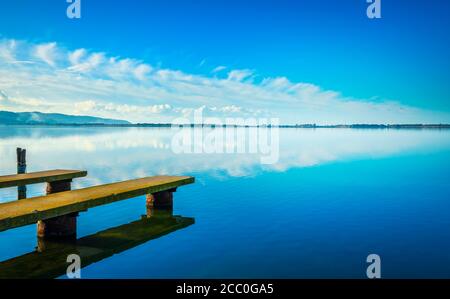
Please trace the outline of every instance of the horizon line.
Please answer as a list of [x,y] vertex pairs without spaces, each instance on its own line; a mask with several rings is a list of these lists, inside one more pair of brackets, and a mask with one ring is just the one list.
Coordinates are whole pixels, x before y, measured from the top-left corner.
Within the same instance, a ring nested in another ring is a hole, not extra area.
[[18,123],[0,123],[1,126],[57,126],[67,127],[86,126],[111,127],[223,127],[268,128],[347,128],[450,128],[450,124],[444,123],[415,123],[381,124],[358,123],[352,124],[329,124],[325,125],[311,124],[287,124],[273,125],[269,124],[265,125],[251,125],[229,124],[210,124],[202,123],[204,124],[187,123],[183,124],[165,123],[138,123],[118,124],[96,123]]

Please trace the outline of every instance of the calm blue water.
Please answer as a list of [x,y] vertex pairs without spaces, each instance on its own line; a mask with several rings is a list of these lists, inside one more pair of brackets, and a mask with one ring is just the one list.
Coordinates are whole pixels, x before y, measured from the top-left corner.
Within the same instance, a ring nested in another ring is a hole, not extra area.
[[[196,176],[196,184],[180,188],[175,195],[174,214],[195,218],[195,224],[97,262],[82,269],[83,278],[366,278],[366,256],[373,253],[380,255],[382,262],[382,278],[450,278],[450,130],[416,130],[286,129],[280,131],[280,160],[275,165],[262,165],[258,156],[249,154],[176,154],[170,149],[173,133],[170,129],[106,128],[28,128],[0,127],[0,175],[15,173],[15,147],[25,147],[28,151],[28,171],[60,168],[89,170],[89,177],[75,180],[74,188],[78,188],[156,174],[191,175]],[[145,212],[145,197],[140,197],[92,209],[79,215],[79,238],[136,220]],[[36,245],[35,226],[28,226],[0,233],[0,261],[6,260],[33,251]],[[16,200],[16,188],[0,190],[0,202]],[[28,196],[43,195],[43,185],[28,186]]]

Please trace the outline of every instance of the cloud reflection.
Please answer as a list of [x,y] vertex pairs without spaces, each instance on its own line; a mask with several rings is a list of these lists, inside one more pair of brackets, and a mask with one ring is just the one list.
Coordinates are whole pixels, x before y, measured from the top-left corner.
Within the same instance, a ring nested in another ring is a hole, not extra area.
[[282,172],[292,168],[317,166],[322,164],[361,159],[373,159],[403,154],[445,150],[450,149],[450,131],[442,130],[365,130],[343,129],[280,129],[280,157],[278,163],[271,165],[262,165],[258,154],[175,154],[171,148],[171,140],[176,131],[170,129],[148,128],[34,128],[0,127],[0,174],[8,174],[16,171],[15,150],[17,146],[28,149],[28,171],[34,171],[57,168],[84,169],[89,171],[88,178],[76,181],[76,187],[87,186],[151,175],[164,174],[204,174],[222,179],[230,177],[253,176],[265,171]]

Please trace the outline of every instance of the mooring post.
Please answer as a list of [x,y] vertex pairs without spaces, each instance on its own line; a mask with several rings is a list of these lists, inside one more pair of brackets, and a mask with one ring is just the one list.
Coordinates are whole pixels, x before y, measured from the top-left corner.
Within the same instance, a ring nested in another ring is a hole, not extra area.
[[[76,238],[77,224],[77,219],[78,213],[72,213],[70,214],[61,216],[49,219],[38,221],[37,228],[38,238],[58,238],[67,239]],[[55,193],[67,191],[71,190],[71,184],[72,180],[66,180],[62,181],[58,181],[47,183],[46,191],[47,195]]]
[[[17,148],[16,150],[17,156],[17,174],[22,174],[26,173],[26,149]],[[27,190],[26,185],[22,186],[18,186],[18,199],[25,199],[27,196]]]
[[176,192],[176,188],[165,191],[159,192],[157,192],[152,194],[148,194],[146,199],[147,213],[147,217],[152,217],[154,214],[155,210],[169,210],[169,211],[173,210],[173,193]]

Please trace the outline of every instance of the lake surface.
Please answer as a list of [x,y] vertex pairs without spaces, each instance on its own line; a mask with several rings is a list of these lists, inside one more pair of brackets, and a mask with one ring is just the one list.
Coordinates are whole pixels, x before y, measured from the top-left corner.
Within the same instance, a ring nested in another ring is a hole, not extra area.
[[[174,214],[195,219],[195,223],[105,258],[82,269],[82,278],[366,278],[366,258],[370,253],[381,256],[382,278],[450,278],[450,130],[380,130],[330,129],[280,129],[279,161],[274,164],[261,164],[258,154],[177,154],[172,151],[173,130],[157,128],[21,127],[0,127],[0,176],[16,172],[16,147],[27,148],[28,172],[57,168],[89,170],[88,177],[74,180],[73,188],[78,188],[160,174],[196,176],[196,184],[179,188],[175,195]],[[138,220],[145,212],[145,196],[92,209],[79,215],[78,222],[78,237],[84,237]],[[32,225],[0,233],[0,262],[35,251],[36,245],[36,226]],[[0,189],[0,202],[16,200],[17,189]],[[44,184],[27,187],[29,197],[43,194]]]

